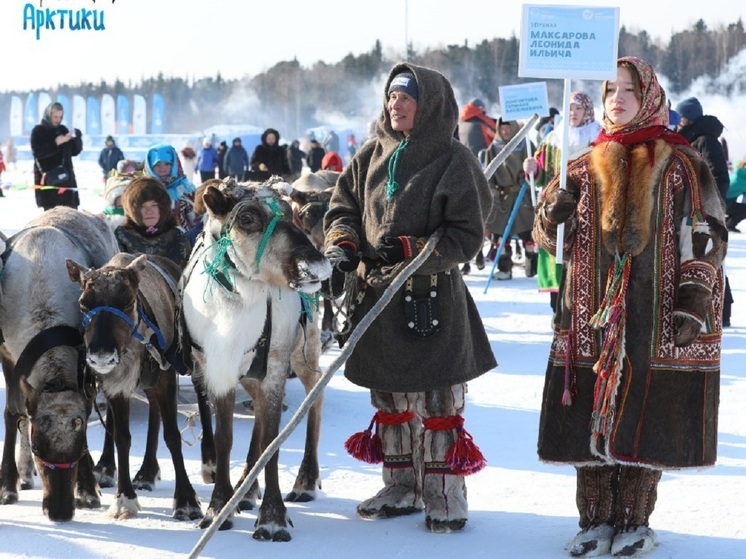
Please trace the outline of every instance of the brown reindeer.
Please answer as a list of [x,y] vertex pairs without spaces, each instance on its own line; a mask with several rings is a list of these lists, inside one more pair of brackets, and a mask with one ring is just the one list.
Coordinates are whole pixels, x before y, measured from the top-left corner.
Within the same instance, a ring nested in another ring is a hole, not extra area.
[[[321,170],[314,173],[304,175],[293,183],[287,194],[292,206],[294,221],[306,234],[317,249],[323,251],[324,243],[323,218],[327,210],[337,179],[341,173],[327,170]],[[336,300],[344,293],[344,274],[335,270],[330,278],[324,281],[320,291],[322,296],[323,310],[321,321],[321,332],[322,346],[325,351],[332,343],[341,325],[337,325],[335,305]]]
[[[177,423],[177,374],[169,361],[169,350],[174,345],[174,323],[177,293],[176,286],[181,270],[173,261],[164,257],[118,253],[104,266],[98,269],[85,267],[69,259],[66,264],[71,281],[79,283],[82,289],[79,301],[83,319],[86,360],[107,399],[112,422],[107,414],[107,426],[113,426],[113,436],[118,458],[116,497],[109,510],[111,516],[118,519],[134,517],[140,508],[130,475],[129,460],[131,437],[129,426],[130,399],[138,388],[144,389],[152,410],[159,412],[164,428],[164,439],[172,457],[175,473],[174,507],[173,516],[180,520],[201,518],[202,514],[198,498],[188,478],[183,459],[180,434]],[[153,489],[159,468],[146,462],[135,477],[137,488]]]

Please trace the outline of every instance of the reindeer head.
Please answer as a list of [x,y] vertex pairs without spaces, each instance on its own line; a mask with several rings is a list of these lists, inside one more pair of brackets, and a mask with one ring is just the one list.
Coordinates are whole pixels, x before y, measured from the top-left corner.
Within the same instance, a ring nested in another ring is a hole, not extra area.
[[126,266],[106,266],[99,269],[88,269],[69,259],[65,261],[71,281],[80,283],[82,290],[79,302],[83,316],[83,337],[86,348],[86,362],[98,375],[105,375],[114,370],[122,360],[123,355],[133,347],[132,340],[139,320],[137,304],[139,281],[138,272],[147,265],[147,256],[141,255]]
[[74,491],[78,473],[78,463],[87,457],[86,435],[87,419],[91,409],[90,403],[79,390],[77,386],[67,386],[61,379],[52,379],[39,388],[33,388],[25,377],[20,380],[21,391],[24,396],[29,419],[30,439],[31,447],[42,484],[43,494],[42,509],[52,521],[68,521],[73,518],[75,509]]
[[287,204],[281,201],[277,193],[265,185],[245,183],[231,189],[208,186],[202,196],[209,218],[205,228],[207,235],[206,244],[213,244],[205,272],[225,275],[230,279],[231,275],[249,280],[259,280],[271,285],[310,293],[319,290],[322,281],[330,276],[332,268],[328,260],[314,247],[305,234],[294,225]]

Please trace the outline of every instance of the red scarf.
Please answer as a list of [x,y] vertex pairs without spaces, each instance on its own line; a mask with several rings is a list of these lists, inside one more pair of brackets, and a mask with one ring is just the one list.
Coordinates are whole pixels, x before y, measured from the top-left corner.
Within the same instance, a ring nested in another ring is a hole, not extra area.
[[681,135],[668,129],[667,127],[659,125],[654,125],[631,132],[608,133],[602,129],[597,137],[591,145],[597,145],[608,142],[616,142],[626,146],[644,143],[660,138],[672,145],[690,145],[688,141]]
[[[627,146],[627,151],[628,157],[631,150],[635,145],[645,144],[647,148],[651,167],[654,165],[654,140],[661,139],[672,145],[683,145],[690,146],[689,142],[682,136],[661,125],[653,125],[630,132],[607,133],[603,128],[597,137],[591,144],[593,147],[601,144],[615,142]],[[627,174],[632,170],[627,166]]]

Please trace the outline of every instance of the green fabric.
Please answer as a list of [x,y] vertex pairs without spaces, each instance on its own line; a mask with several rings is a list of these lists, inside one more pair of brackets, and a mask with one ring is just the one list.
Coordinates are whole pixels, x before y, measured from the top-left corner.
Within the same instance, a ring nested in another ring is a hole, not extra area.
[[556,264],[555,257],[548,252],[544,248],[539,248],[537,266],[537,279],[539,291],[558,291],[562,266]]

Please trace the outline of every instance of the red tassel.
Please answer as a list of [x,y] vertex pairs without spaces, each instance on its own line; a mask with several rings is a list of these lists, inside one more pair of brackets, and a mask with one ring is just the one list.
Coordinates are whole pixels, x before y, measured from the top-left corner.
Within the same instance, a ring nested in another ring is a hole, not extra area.
[[486,465],[486,460],[478,447],[473,441],[472,437],[464,428],[458,428],[458,439],[451,447],[446,454],[445,459],[453,474],[464,476],[475,473],[483,469]]
[[381,463],[383,460],[382,441],[377,433],[372,433],[372,429],[370,429],[354,434],[344,443],[345,448],[351,456],[366,463],[375,464]]

